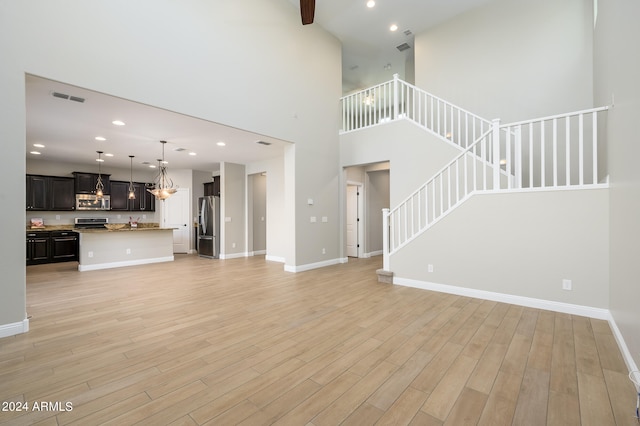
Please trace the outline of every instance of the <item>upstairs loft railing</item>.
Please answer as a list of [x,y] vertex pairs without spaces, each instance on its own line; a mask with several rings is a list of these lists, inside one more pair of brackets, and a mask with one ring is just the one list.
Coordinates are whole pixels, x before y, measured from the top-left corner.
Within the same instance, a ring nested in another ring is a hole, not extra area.
[[552,190],[570,188],[576,189],[598,186],[604,178],[604,173],[599,170],[598,152],[600,148],[597,130],[602,128],[603,114],[609,107],[597,108],[502,125],[499,120],[494,120],[489,128],[462,152],[419,188],[392,210],[385,209],[383,213],[383,268],[388,270],[390,256],[440,220],[474,193],[513,190]]
[[342,108],[342,127],[341,134],[366,128],[400,119],[409,119],[419,126],[441,137],[462,148],[466,148],[491,127],[491,122],[412,85],[399,79],[396,73],[393,80],[350,94],[341,98]]

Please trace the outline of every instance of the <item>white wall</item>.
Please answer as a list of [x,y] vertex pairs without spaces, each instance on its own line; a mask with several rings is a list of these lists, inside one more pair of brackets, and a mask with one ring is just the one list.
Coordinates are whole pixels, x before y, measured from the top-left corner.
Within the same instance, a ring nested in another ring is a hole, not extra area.
[[394,207],[430,178],[448,162],[460,153],[460,149],[452,144],[444,141],[406,120],[401,120],[366,129],[341,135],[340,153],[340,162],[343,167],[384,162],[389,162],[390,172],[390,205]]
[[279,261],[284,263],[287,250],[287,234],[291,232],[292,228],[287,220],[287,213],[285,207],[285,180],[284,157],[277,157],[268,160],[252,163],[246,165],[246,173],[249,175],[264,172],[266,172],[266,216],[267,220],[266,225],[266,258],[269,260]]
[[640,310],[638,304],[640,298],[638,248],[640,237],[640,170],[637,160],[640,156],[640,145],[638,141],[640,130],[640,89],[638,73],[640,69],[640,54],[637,46],[640,39],[640,27],[637,22],[640,15],[640,2],[627,0],[599,0],[598,6],[599,10],[595,32],[594,73],[596,103],[609,103],[615,97],[615,105],[608,113],[607,129],[610,182],[611,186],[610,195],[610,310],[623,336],[636,365],[640,365]]
[[287,263],[311,263],[324,259],[315,248],[307,248],[307,242],[322,239],[334,256],[339,249],[339,232],[335,223],[320,229],[298,219],[294,210],[306,207],[306,195],[318,198],[318,205],[332,217],[338,217],[338,158],[339,98],[341,94],[341,52],[339,42],[317,26],[301,26],[297,8],[286,0],[246,0],[241,2],[192,0],[178,2],[149,0],[111,0],[51,2],[44,0],[33,0],[24,2],[0,2],[0,91],[5,105],[10,105],[0,118],[0,138],[6,145],[0,177],[5,182],[16,181],[15,185],[0,188],[1,219],[7,231],[3,236],[3,252],[12,252],[0,260],[6,278],[0,303],[0,325],[20,323],[26,316],[24,250],[14,250],[24,245],[25,101],[25,72],[215,122],[290,141],[298,146],[288,158],[287,181],[296,181],[286,205],[292,231],[282,236],[288,246]]
[[417,86],[487,119],[501,118],[504,123],[574,111],[592,107],[593,97],[592,74],[592,0],[551,0],[529,1],[497,0],[415,36],[415,78]]
[[[606,309],[609,304],[608,189],[592,190],[486,194],[473,196],[447,216],[408,245],[409,250],[401,250],[390,257],[390,268],[400,278],[456,286],[498,293]],[[562,290],[562,279],[572,279],[573,291]],[[428,264],[433,265],[433,272],[428,272]]]
[[366,210],[367,244],[366,249],[368,253],[382,252],[383,248],[383,237],[382,233],[383,229],[382,209],[386,208],[390,208],[390,173],[388,169],[386,170],[373,170],[367,172],[366,189]]
[[222,162],[221,165],[221,203],[220,214],[221,236],[220,249],[221,258],[228,258],[246,253],[246,228],[247,220],[246,197],[247,179],[244,165]]

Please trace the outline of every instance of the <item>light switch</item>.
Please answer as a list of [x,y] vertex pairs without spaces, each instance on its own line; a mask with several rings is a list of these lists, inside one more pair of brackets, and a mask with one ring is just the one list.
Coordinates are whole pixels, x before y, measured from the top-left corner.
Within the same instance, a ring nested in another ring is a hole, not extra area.
[[310,218],[310,222],[312,223],[316,223],[317,222],[317,218],[315,216],[311,216]]
[[308,202],[307,200],[308,205],[313,205],[314,203],[313,199],[309,198],[308,197]]
[[322,218],[322,222],[325,223],[329,222],[328,221],[328,217],[327,216],[323,216]]

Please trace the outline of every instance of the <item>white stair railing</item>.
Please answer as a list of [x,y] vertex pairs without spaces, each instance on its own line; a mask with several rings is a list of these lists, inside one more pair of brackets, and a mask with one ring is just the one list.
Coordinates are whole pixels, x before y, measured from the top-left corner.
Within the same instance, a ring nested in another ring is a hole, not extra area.
[[437,222],[474,192],[481,190],[489,190],[493,189],[494,169],[492,162],[492,150],[493,129],[489,129],[446,165],[424,184],[388,213],[386,219],[389,226],[385,227],[388,253],[392,254]]
[[366,89],[348,95],[341,98],[342,108],[342,133],[358,130],[400,119],[409,119],[419,126],[462,148],[466,148],[482,134],[492,127],[491,122],[412,85],[399,79],[396,73],[394,79]]
[[598,184],[605,176],[600,176],[598,158],[598,129],[604,127],[598,123],[603,120],[602,113],[609,107],[600,107],[580,111],[512,123],[501,126],[501,140],[495,152],[503,170],[508,174],[514,176],[513,180],[506,181],[499,189],[522,189],[575,187]]
[[558,189],[570,187],[574,189],[597,186],[601,181],[598,166],[598,145],[599,113],[606,111],[608,106],[502,125],[499,120],[494,120],[490,129],[486,131],[462,152],[392,210],[383,210],[383,267],[388,270],[389,257],[440,220],[474,193],[513,190]]

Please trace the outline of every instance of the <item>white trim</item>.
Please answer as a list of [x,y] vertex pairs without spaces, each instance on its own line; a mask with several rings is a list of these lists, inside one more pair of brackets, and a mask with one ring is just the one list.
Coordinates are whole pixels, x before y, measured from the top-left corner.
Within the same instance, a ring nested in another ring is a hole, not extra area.
[[0,325],[0,338],[13,336],[19,334],[25,333],[29,331],[29,319],[27,318],[19,322]]
[[252,252],[251,252],[250,256],[265,255],[266,255],[266,250],[256,250]]
[[343,258],[336,258],[338,259],[333,259],[325,261],[319,262],[303,265],[285,265],[284,269],[288,272],[301,272],[319,268],[333,265],[341,263],[345,263]]
[[91,265],[78,265],[78,271],[82,272],[84,271],[88,271],[106,269],[122,267],[139,265],[156,263],[169,262],[174,261],[174,257],[172,254],[171,256],[156,258],[141,259],[137,260],[115,262],[95,264]]
[[371,257],[383,255],[383,250],[379,250],[368,253],[366,253],[362,256],[365,258],[369,258]]
[[219,257],[221,260],[238,258],[248,257],[248,253],[247,252],[243,252],[243,253],[221,254],[220,255]]
[[349,259],[348,257],[346,257],[338,259],[339,263],[344,264],[348,263]]
[[281,263],[286,263],[286,259],[283,257],[270,255],[266,255],[265,258],[265,260],[270,261]]
[[604,320],[610,320],[610,314],[607,309],[571,304],[566,303],[513,295],[442,284],[428,282],[398,277],[394,276],[393,283],[398,285],[470,297],[535,308]]
[[638,368],[635,362],[629,349],[628,348],[620,330],[619,329],[612,314],[609,311],[608,321],[615,339],[621,352],[626,365],[629,371],[638,371]]

